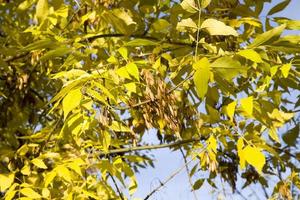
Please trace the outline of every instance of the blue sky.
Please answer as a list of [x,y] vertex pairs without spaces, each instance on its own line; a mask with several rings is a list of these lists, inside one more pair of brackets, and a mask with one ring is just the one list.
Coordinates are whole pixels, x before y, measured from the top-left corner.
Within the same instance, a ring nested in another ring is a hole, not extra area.
[[[184,163],[183,159],[179,151],[177,152],[172,152],[167,149],[162,149],[160,150],[156,150],[151,153],[155,155],[155,168],[148,168],[144,170],[141,170],[140,174],[137,174],[138,183],[139,185],[138,190],[134,196],[138,197],[143,199],[151,190],[159,185],[159,180],[162,181],[164,180],[171,174],[183,165]],[[171,181],[151,198],[151,200],[185,200],[194,199],[188,180],[186,171],[184,170],[179,174]],[[228,186],[224,185],[224,189],[222,189],[222,185],[220,181],[218,181],[217,186],[221,189],[217,191],[212,189],[208,184],[204,184],[201,189],[196,191],[198,199],[217,199],[219,193],[223,193],[224,190],[227,193],[231,193],[231,190]],[[300,0],[292,0],[289,6],[283,11],[273,16],[283,16],[288,18],[300,20]],[[251,185],[247,190],[243,190],[243,195],[247,197],[247,199],[265,199],[262,191],[260,187]],[[154,143],[158,143],[153,133],[149,132],[148,134],[145,134],[145,141],[151,141]],[[278,0],[273,0],[272,4],[268,4],[263,12],[266,12],[274,5],[282,1]],[[235,199],[233,200],[243,199],[238,195],[227,195],[224,199]],[[201,178],[200,175],[196,175],[197,178]],[[194,166],[193,165],[189,165],[190,169]],[[255,195],[247,196],[251,193]],[[238,188],[242,187],[238,184]],[[194,178],[193,181],[198,180]]]

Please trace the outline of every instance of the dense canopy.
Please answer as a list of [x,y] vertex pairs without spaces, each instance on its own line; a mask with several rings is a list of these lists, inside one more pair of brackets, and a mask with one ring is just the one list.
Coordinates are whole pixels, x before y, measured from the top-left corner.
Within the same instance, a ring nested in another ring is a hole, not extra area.
[[[213,187],[218,187],[216,181],[220,178],[231,187],[233,193],[252,184],[260,184],[266,192],[266,197],[289,199],[299,194],[300,184],[299,169],[299,108],[300,34],[289,34],[288,30],[300,30],[300,21],[272,15],[286,8],[291,0],[284,0],[266,12],[266,16],[262,16],[263,9],[271,0],[116,0],[0,0],[0,198],[7,199],[130,199],[142,182],[136,182],[136,175],[142,168],[155,167],[155,149],[167,148],[184,153],[187,167],[192,160],[189,173],[192,190],[198,190],[205,181]],[[154,145],[143,138],[147,131],[159,138],[160,144]],[[206,178],[196,179],[196,174],[208,174]],[[150,199],[159,188],[143,198]],[[243,184],[237,186],[237,178]],[[119,188],[122,184],[126,191]]]

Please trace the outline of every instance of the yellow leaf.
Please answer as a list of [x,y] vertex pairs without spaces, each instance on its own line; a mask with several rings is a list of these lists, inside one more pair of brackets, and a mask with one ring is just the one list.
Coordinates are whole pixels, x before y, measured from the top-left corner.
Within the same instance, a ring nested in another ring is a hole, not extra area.
[[31,161],[31,162],[36,166],[43,169],[47,169],[47,167],[43,161],[42,159],[36,158]]
[[50,193],[49,189],[45,188],[43,188],[42,191],[42,195],[44,198],[48,198],[50,195]]
[[277,128],[271,127],[269,131],[269,136],[274,140],[279,143],[280,143],[280,142],[276,129]]
[[13,198],[15,195],[17,191],[15,189],[19,184],[18,183],[14,183],[6,192],[5,196],[5,200],[9,200],[13,199]]
[[80,165],[79,167],[78,163],[74,162],[71,163],[70,164],[69,162],[68,167],[73,170],[78,174],[81,176],[83,176],[81,170]]
[[42,198],[43,197],[32,189],[30,188],[24,188],[20,190],[20,194],[21,193],[27,197],[34,199]]
[[56,167],[57,174],[62,178],[68,182],[72,182],[72,177],[70,172],[69,169],[64,166],[60,166]]
[[120,77],[124,78],[131,79],[131,78],[126,68],[127,67],[121,67],[119,68],[118,68],[116,72]]
[[233,28],[229,26],[228,26],[224,23],[215,19],[209,18],[211,19],[208,19],[204,20],[201,26],[202,29],[206,29],[209,34],[212,35],[229,35],[238,36],[238,35],[237,31]]
[[243,152],[243,156],[244,156],[246,161],[250,164],[261,174],[262,172],[263,167],[265,164],[266,160],[264,155],[257,147],[253,147],[249,145],[242,150]]
[[255,50],[251,49],[244,49],[246,50],[242,50],[237,53],[239,55],[247,59],[257,63],[261,63],[264,61],[261,58],[261,57]]
[[23,168],[21,169],[21,173],[25,175],[29,175],[31,172],[29,165],[25,164]]
[[67,116],[73,109],[74,109],[79,105],[82,97],[82,94],[80,88],[73,90],[68,93],[64,98],[62,104],[63,104],[64,118],[65,120]]
[[291,68],[291,63],[287,63],[289,64],[284,64],[283,67],[282,65],[280,69],[284,78],[287,78],[289,74],[289,72]]
[[225,111],[227,115],[230,119],[232,121],[233,121],[233,117],[235,112],[235,108],[237,103],[238,102],[234,101],[232,102],[225,107]]
[[48,14],[48,0],[38,0],[36,7],[36,18],[37,16],[38,20],[42,20],[41,21],[46,18],[46,17]]
[[8,174],[0,174],[0,192],[3,192],[11,186],[14,181],[14,179],[15,175],[12,173]]
[[217,141],[213,135],[211,135],[207,141],[208,143],[208,149],[209,149],[215,153],[217,153]]
[[131,83],[124,84],[125,87],[129,94],[130,96],[131,94],[132,93],[136,93],[137,92],[136,89],[136,84],[133,82],[129,82]]
[[132,62],[133,63],[130,63],[126,65],[127,72],[137,80],[139,81],[139,73],[138,68],[136,64]]
[[241,104],[241,108],[250,116],[252,116],[253,112],[253,96],[249,96],[249,97],[241,99],[240,102]]
[[243,151],[244,143],[243,138],[239,138],[237,142],[237,151],[238,153],[240,166],[242,170],[245,168],[246,161],[245,158]]
[[52,171],[48,173],[47,173],[44,179],[44,184],[46,188],[53,180],[57,174],[56,171]]
[[210,76],[210,65],[208,59],[205,57],[193,64],[193,68],[196,70],[193,79],[194,77],[194,83],[196,87],[197,92],[199,96],[199,97],[203,99],[206,94],[208,89],[208,85]]

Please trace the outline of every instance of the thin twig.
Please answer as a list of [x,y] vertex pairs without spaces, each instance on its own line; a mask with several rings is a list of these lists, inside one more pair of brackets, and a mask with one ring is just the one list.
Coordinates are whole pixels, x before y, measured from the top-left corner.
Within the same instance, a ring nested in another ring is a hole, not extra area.
[[161,184],[150,192],[144,199],[145,200],[149,199],[152,195],[158,191],[164,186],[178,174],[190,163],[195,159],[193,158],[196,158],[199,153],[203,152],[206,148],[206,144],[197,155],[194,156],[182,166],[169,176],[165,181],[161,182]]
[[200,2],[199,0],[197,1],[198,3],[198,10],[199,8],[198,13],[198,18],[197,31],[196,42],[195,53],[194,60],[196,61],[198,53],[199,37],[200,30],[201,14],[201,7]]
[[192,192],[194,196],[194,199],[198,200],[195,190],[193,189],[193,185],[192,180],[190,176],[190,171],[188,167],[187,162],[186,156],[183,151],[181,147],[179,148],[181,153],[184,160],[184,162],[186,165],[186,170],[188,178],[191,188]]
[[156,145],[150,145],[131,147],[127,148],[113,149],[107,152],[101,152],[97,155],[100,156],[114,154],[125,153],[137,151],[148,150],[158,149],[165,148],[180,146],[184,144],[186,144],[196,142],[200,142],[200,140],[206,140],[206,138],[202,137],[204,138],[196,138],[192,139],[182,140],[175,142],[166,144]]
[[112,180],[120,197],[122,200],[124,200],[123,194],[122,193],[116,182],[116,181],[113,176],[109,173],[108,174]]

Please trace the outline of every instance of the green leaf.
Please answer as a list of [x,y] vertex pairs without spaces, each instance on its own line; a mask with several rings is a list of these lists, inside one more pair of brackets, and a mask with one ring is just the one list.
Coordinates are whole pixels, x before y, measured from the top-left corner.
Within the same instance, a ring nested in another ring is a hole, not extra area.
[[240,100],[241,106],[241,108],[244,110],[247,115],[252,116],[253,112],[253,96],[248,96],[250,97],[243,98]]
[[72,53],[72,49],[67,47],[59,47],[59,48],[49,51],[40,58],[41,61],[48,60],[54,58],[63,56],[70,53],[71,51]]
[[244,50],[240,50],[237,54],[247,59],[257,63],[261,63],[264,61],[261,58],[261,57],[255,50],[251,49],[246,49]]
[[261,150],[256,147],[253,147],[249,145],[242,150],[243,152],[243,156],[245,156],[245,158],[244,158],[247,162],[248,163],[252,165],[261,175],[263,167],[264,166],[266,161],[265,156],[261,151]]
[[233,28],[229,26],[228,26],[224,23],[215,19],[207,19],[202,23],[201,28],[207,30],[210,35],[229,35],[238,36],[238,35],[237,31]]
[[134,46],[132,47],[137,46],[154,46],[158,45],[158,43],[151,40],[145,39],[136,39],[132,40],[124,44],[124,46]]
[[216,60],[211,64],[211,68],[215,71],[223,78],[227,80],[232,81],[230,80],[239,74],[241,74],[246,75],[247,69],[246,67],[241,66],[240,62],[228,56],[224,56],[220,58],[219,58]]
[[198,179],[193,185],[193,190],[197,190],[200,189],[203,184],[205,180],[206,179]]
[[285,9],[291,1],[292,0],[285,0],[281,2],[276,5],[272,8],[270,10],[267,15],[271,15],[281,11]]
[[299,130],[300,125],[298,123],[296,126],[285,133],[283,134],[283,138],[282,136],[284,142],[290,146],[295,146],[296,144],[297,139],[299,136],[300,131]]
[[30,161],[32,162],[32,163],[39,168],[43,169],[47,169],[47,167],[42,159],[36,158]]
[[207,58],[205,57],[193,64],[193,68],[196,70],[193,77],[194,83],[196,87],[197,92],[199,96],[199,97],[203,99],[207,92],[208,88],[209,79],[210,75],[210,64]]
[[167,32],[169,27],[170,27],[170,24],[167,20],[163,19],[159,19],[155,21],[152,25],[153,29],[158,32]]
[[248,47],[249,48],[254,48],[259,46],[264,45],[270,44],[278,39],[283,31],[285,29],[286,25],[282,25],[275,28],[263,33],[258,35],[254,40]]
[[71,90],[64,98],[62,103],[63,107],[64,115],[64,119],[66,119],[67,115],[74,109],[79,105],[82,98],[82,94],[80,88],[76,88],[78,89]]
[[30,188],[22,188],[20,191],[20,193],[27,197],[31,198],[32,199],[39,199],[43,197],[32,189]]
[[126,65],[127,72],[137,80],[139,81],[139,71],[137,65],[134,63],[132,62]]
[[183,9],[184,10],[190,13],[194,13],[198,12],[198,9],[194,0],[183,0],[181,4],[180,4]]
[[56,47],[54,46],[58,43],[50,39],[42,39],[44,40],[39,40],[28,45],[23,48],[22,47],[22,51],[29,51],[41,49],[52,47]]

